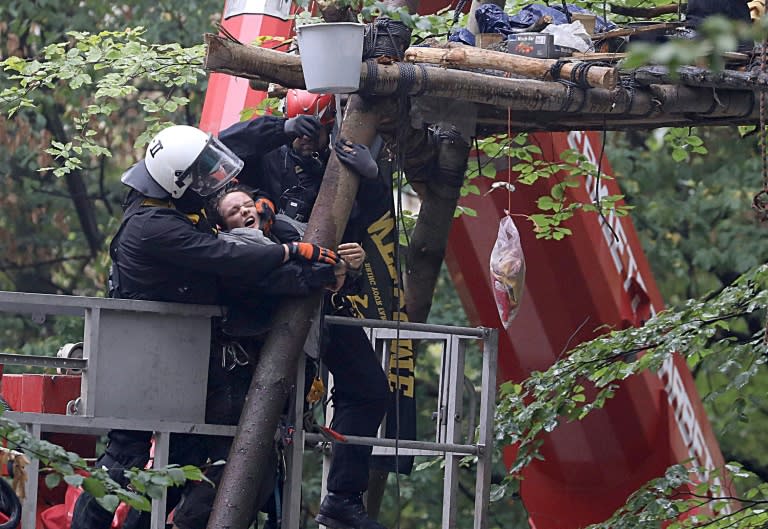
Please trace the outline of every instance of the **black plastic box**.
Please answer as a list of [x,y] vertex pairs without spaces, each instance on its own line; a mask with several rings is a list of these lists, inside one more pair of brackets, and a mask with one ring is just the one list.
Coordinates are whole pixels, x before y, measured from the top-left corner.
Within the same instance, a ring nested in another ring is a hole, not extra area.
[[554,45],[554,36],[547,33],[524,33],[510,34],[507,38],[507,52],[536,58],[557,58],[571,55],[573,50],[559,46]]

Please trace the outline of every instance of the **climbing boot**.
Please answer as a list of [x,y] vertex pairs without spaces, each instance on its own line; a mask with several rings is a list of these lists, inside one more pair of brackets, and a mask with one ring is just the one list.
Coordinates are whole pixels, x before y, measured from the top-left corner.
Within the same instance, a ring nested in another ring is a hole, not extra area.
[[368,517],[367,513],[362,500],[362,493],[350,495],[343,495],[332,493],[328,493],[323,500],[320,506],[319,512],[315,519],[320,524],[333,529],[387,529],[382,525]]

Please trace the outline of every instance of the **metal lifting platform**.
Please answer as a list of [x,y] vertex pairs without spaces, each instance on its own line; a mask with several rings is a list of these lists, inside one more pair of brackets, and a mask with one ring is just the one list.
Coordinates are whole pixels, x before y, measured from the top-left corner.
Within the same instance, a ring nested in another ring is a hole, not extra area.
[[[204,424],[204,416],[210,337],[210,318],[222,316],[222,307],[0,291],[0,312],[31,315],[34,322],[43,323],[47,316],[78,316],[84,318],[83,359],[0,354],[0,363],[81,370],[80,397],[72,402],[67,415],[50,413],[6,412],[7,417],[22,424],[38,440],[42,433],[103,434],[114,428],[155,432],[154,467],[167,466],[170,433],[234,436],[236,427]],[[380,352],[385,373],[395,356],[386,353],[397,340],[428,340],[442,344],[438,402],[432,413],[436,420],[436,439],[432,441],[385,438],[382,430],[376,438],[347,436],[347,442],[373,446],[375,455],[414,455],[441,456],[445,459],[442,528],[455,528],[459,461],[467,455],[477,457],[475,496],[474,529],[486,529],[492,463],[498,334],[497,330],[327,316],[326,323],[365,327],[375,351]],[[296,427],[287,454],[288,465],[283,502],[282,529],[298,529],[301,498],[302,456],[306,443],[325,442],[320,435],[303,431],[302,419],[304,387],[304,365],[301,361],[289,421]],[[465,407],[464,398],[474,392],[465,392],[465,343],[482,341],[482,360],[479,410],[471,398]],[[39,463],[34,459],[28,467],[26,498],[23,503],[22,528],[35,528]],[[165,529],[165,497],[152,502],[151,529]],[[461,422],[465,415],[477,416],[477,425],[462,443]]]

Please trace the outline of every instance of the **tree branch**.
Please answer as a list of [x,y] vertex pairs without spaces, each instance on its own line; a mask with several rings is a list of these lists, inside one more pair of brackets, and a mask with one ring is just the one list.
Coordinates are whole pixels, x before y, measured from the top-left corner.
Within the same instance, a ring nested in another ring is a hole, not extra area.
[[[89,246],[92,255],[96,255],[102,248],[104,240],[104,236],[99,229],[96,219],[94,206],[87,193],[87,189],[80,170],[74,170],[66,174],[65,178],[70,197],[75,207],[81,227]],[[53,103],[46,102],[41,106],[49,129],[56,140],[62,143],[68,143],[69,139],[60,118],[60,113],[55,110]]]

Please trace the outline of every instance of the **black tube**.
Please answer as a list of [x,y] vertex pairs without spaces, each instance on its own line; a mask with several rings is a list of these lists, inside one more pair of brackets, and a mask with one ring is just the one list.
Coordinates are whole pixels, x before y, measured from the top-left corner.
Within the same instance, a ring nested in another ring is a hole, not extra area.
[[0,524],[0,529],[16,529],[19,524],[21,516],[21,504],[19,499],[12,487],[6,479],[0,477],[0,510],[10,518],[4,523]]

